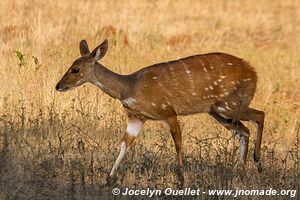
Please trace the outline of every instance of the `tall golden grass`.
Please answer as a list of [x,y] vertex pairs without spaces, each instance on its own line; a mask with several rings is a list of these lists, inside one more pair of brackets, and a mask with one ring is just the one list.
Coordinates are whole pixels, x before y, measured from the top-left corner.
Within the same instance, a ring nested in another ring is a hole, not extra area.
[[[97,46],[106,37],[109,41],[109,51],[101,63],[115,72],[126,74],[151,64],[196,54],[217,51],[229,53],[248,60],[256,68],[259,79],[257,91],[252,106],[266,112],[262,149],[262,161],[265,170],[259,175],[252,160],[253,145],[255,136],[254,129],[251,124],[247,124],[252,130],[249,161],[245,169],[241,170],[236,164],[238,160],[238,143],[227,131],[206,115],[199,115],[180,118],[183,131],[185,159],[185,187],[199,188],[203,190],[210,188],[256,188],[299,189],[299,176],[300,66],[300,20],[299,16],[300,2],[291,0],[281,1],[266,0],[262,1],[221,1],[213,0],[191,1],[168,0],[142,1],[135,0],[125,1],[100,1],[90,0],[82,1],[0,0],[0,81],[0,199],[98,199],[106,197],[110,194],[110,186],[106,185],[105,178],[118,153],[118,147],[124,133],[126,118],[120,103],[110,98],[94,86],[87,85],[66,93],[57,93],[54,89],[56,83],[71,64],[73,60],[79,56],[78,44],[81,39],[86,39],[91,47]],[[174,146],[165,125],[160,122],[147,122],[133,149],[129,152],[118,171],[117,187],[144,188],[149,187],[156,188],[177,187],[178,181],[175,174],[176,162]],[[216,199],[216,197],[202,196],[198,199]],[[250,199],[259,197],[242,197]]]

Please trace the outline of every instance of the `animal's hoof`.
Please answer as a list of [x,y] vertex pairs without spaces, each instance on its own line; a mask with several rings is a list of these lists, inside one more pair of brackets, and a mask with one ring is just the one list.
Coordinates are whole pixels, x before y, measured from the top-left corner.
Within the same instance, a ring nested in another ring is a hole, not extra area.
[[117,180],[116,176],[112,176],[109,174],[108,173],[106,180],[107,185],[112,185],[115,181],[116,183],[116,178]]
[[240,180],[244,180],[244,178],[248,175],[244,172],[247,171],[245,162],[241,161],[239,162],[237,162],[234,166],[234,171],[235,177],[239,178]]
[[239,170],[243,171],[246,169],[246,165],[245,162],[241,161],[239,162],[235,165],[237,169],[241,169]]
[[262,173],[263,169],[261,162],[257,162],[256,165],[257,168],[259,173]]
[[176,174],[178,178],[178,180],[181,186],[182,185],[183,185],[185,180],[184,177],[184,168],[181,166],[179,166],[176,170]]
[[254,152],[253,157],[254,160],[257,164],[259,162],[260,158],[260,156],[255,153]]

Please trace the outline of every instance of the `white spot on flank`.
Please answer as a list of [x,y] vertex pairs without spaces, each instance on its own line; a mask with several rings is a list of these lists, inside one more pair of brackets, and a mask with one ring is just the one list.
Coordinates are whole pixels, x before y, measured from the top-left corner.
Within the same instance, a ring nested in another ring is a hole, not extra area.
[[219,113],[219,115],[226,119],[230,119],[221,113]]
[[137,137],[142,127],[143,123],[142,121],[138,120],[129,120],[127,127],[126,132],[131,136]]
[[226,109],[231,110],[228,106],[225,106]]
[[231,84],[235,85],[235,82],[233,81],[231,81]]
[[203,70],[206,72],[208,72],[207,68],[203,67]]
[[204,88],[206,92],[207,91],[210,89],[206,87]]
[[229,63],[231,62],[227,63],[229,65],[233,65],[233,63]]
[[133,105],[136,101],[134,98],[130,97],[126,99],[121,102],[123,103],[128,106],[129,106]]
[[212,91],[214,89],[213,86],[209,86],[209,87]]
[[195,96],[196,96],[196,93],[193,92],[192,95]]
[[228,105],[228,102],[225,102],[225,105]]
[[227,111],[226,110],[226,109],[222,107],[217,107],[217,109],[221,112]]
[[243,79],[244,82],[251,81],[251,78],[245,78],[247,79]]
[[162,103],[162,108],[165,109],[166,109],[167,105],[163,104]]
[[157,79],[159,77],[152,77],[152,79]]
[[223,79],[219,79],[218,82],[221,82],[222,80]]
[[156,106],[156,104],[154,103],[150,103],[154,106]]
[[187,63],[185,63],[181,60],[178,61],[183,65],[183,66],[186,71],[187,75],[188,74],[192,71],[188,70],[188,66],[185,64]]
[[224,85],[220,85],[221,88],[224,88]]
[[79,80],[74,84],[80,84],[81,80]]
[[232,102],[233,105],[237,105],[237,103],[236,102]]
[[224,95],[227,95],[225,96],[229,95],[229,92],[225,92]]
[[218,85],[219,84],[215,81],[214,80],[214,85]]
[[225,79],[227,77],[225,76],[220,76],[221,79]]
[[104,88],[104,85],[102,84],[98,81],[97,80],[96,84],[98,87],[103,88]]
[[203,67],[204,66],[205,66],[201,59],[197,58],[197,59]]

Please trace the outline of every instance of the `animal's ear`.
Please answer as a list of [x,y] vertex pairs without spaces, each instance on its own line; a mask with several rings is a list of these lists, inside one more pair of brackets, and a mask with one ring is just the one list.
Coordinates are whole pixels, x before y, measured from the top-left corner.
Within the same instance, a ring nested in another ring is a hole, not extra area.
[[101,44],[94,49],[90,55],[93,59],[94,57],[95,62],[99,61],[100,59],[104,57],[107,51],[108,47],[108,42],[106,38]]
[[86,40],[81,40],[81,41],[79,45],[80,52],[81,56],[85,56],[90,54],[90,51],[87,43]]

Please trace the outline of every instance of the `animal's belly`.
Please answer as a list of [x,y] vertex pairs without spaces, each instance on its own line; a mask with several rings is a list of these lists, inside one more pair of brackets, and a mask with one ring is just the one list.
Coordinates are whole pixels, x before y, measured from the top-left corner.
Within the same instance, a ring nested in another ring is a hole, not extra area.
[[180,96],[180,98],[166,98],[166,96],[156,96],[156,98],[148,99],[137,98],[131,97],[122,101],[123,105],[128,109],[132,110],[148,119],[161,120],[174,116],[179,115],[187,115],[199,113],[204,113],[209,111],[211,107],[214,103],[212,99],[208,100]]
[[143,108],[139,109],[139,112],[143,115],[151,119],[159,120],[168,118],[177,115],[177,116],[182,115],[189,115],[199,113],[204,113],[209,111],[211,106],[209,104],[202,102],[197,102],[199,103],[189,104],[175,104],[169,103],[171,104],[166,107],[150,107],[142,109]]
[[211,106],[211,103],[197,102],[193,102],[195,103],[192,103],[173,105],[173,108],[176,114],[179,115],[187,115],[199,113],[205,113],[209,111]]

